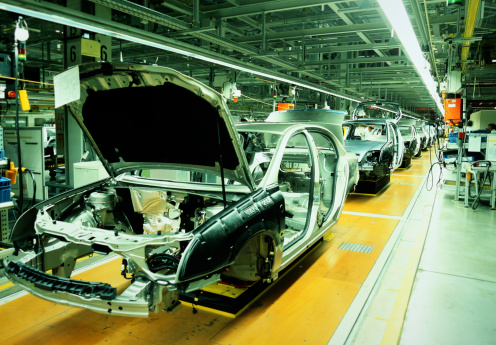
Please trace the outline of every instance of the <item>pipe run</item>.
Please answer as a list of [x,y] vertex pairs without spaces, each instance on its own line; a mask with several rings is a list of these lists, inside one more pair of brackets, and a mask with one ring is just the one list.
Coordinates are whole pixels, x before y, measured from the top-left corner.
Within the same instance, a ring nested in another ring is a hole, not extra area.
[[[471,39],[473,36],[476,21],[480,6],[481,0],[468,0],[467,15],[464,34],[464,39],[460,60],[465,62],[468,58],[471,42],[470,38]],[[467,63],[462,61],[462,70],[465,74],[467,67]]]

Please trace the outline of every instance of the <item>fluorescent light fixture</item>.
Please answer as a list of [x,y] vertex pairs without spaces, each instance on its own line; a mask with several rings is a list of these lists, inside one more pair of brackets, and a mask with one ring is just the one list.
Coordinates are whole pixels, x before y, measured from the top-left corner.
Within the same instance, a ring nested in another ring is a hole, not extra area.
[[96,26],[82,23],[68,18],[64,18],[53,14],[42,13],[21,7],[3,3],[0,3],[0,9],[25,15],[48,21],[81,29],[136,43],[139,44],[175,53],[208,62],[220,65],[237,70],[276,80],[337,97],[360,103],[357,99],[337,94],[311,85],[298,82],[270,74],[243,67],[230,63],[180,49],[168,46],[164,44],[150,41],[129,35],[110,30]]
[[415,34],[402,0],[377,0],[384,13],[388,19],[397,36],[401,42],[406,52],[418,73],[422,79],[431,96],[434,100],[440,112],[444,115],[444,109],[441,103],[439,96],[436,91],[436,85],[430,73],[430,65],[424,57]]

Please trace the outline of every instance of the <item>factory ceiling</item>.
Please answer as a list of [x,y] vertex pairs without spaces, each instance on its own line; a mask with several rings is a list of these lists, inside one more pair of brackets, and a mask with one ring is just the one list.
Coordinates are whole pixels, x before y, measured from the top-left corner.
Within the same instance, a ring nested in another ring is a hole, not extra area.
[[[12,50],[14,24],[21,13],[29,26],[27,74],[42,70],[41,79],[49,81],[64,68],[64,43],[73,33],[80,35],[87,33],[94,39],[94,29],[113,34],[111,56],[114,61],[154,64],[170,67],[196,78],[220,90],[224,82],[235,82],[242,95],[236,104],[231,101],[232,112],[242,114],[266,114],[271,111],[276,90],[276,102],[291,101],[294,87],[297,108],[323,107],[325,102],[333,109],[348,109],[351,104],[338,96],[344,96],[354,100],[377,99],[397,101],[410,112],[429,118],[435,116],[437,107],[375,0],[349,1],[283,0],[79,0],[0,0],[0,51]],[[469,110],[494,109],[496,105],[496,0],[465,0],[461,6],[447,6],[447,0],[403,0],[424,55],[431,65],[431,73],[440,86],[461,71]],[[254,74],[253,70],[289,80],[284,82]],[[328,91],[336,96],[313,90],[297,83]],[[75,23],[86,29],[73,31],[69,26]],[[475,22],[470,19],[470,11],[477,13]],[[243,70],[234,70],[230,65],[238,66]],[[132,42],[129,37],[138,38]]]

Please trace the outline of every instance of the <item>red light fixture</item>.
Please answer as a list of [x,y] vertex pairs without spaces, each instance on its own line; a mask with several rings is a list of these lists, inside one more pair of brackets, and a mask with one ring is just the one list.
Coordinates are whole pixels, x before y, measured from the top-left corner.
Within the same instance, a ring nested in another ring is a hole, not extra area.
[[16,95],[15,91],[8,91],[7,95],[9,99],[10,98],[15,98],[16,96]]

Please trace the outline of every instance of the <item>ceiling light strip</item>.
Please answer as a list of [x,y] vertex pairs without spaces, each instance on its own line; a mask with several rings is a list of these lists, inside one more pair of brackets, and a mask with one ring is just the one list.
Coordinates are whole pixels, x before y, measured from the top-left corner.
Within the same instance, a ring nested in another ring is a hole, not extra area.
[[86,24],[70,19],[55,15],[32,10],[14,5],[4,3],[0,3],[0,9],[7,11],[14,12],[63,25],[74,27],[81,29],[140,44],[171,52],[230,68],[264,77],[273,79],[295,85],[326,94],[355,102],[360,103],[360,100],[331,92],[327,90],[274,75],[254,70],[230,63],[180,49],[171,47],[163,44],[146,40],[140,38],[110,30],[93,25]]
[[437,92],[435,83],[430,73],[430,65],[424,57],[410,21],[402,0],[376,0],[379,4],[402,44],[406,52],[425,85],[431,96],[434,100],[440,112],[444,115],[444,110],[439,96]]

